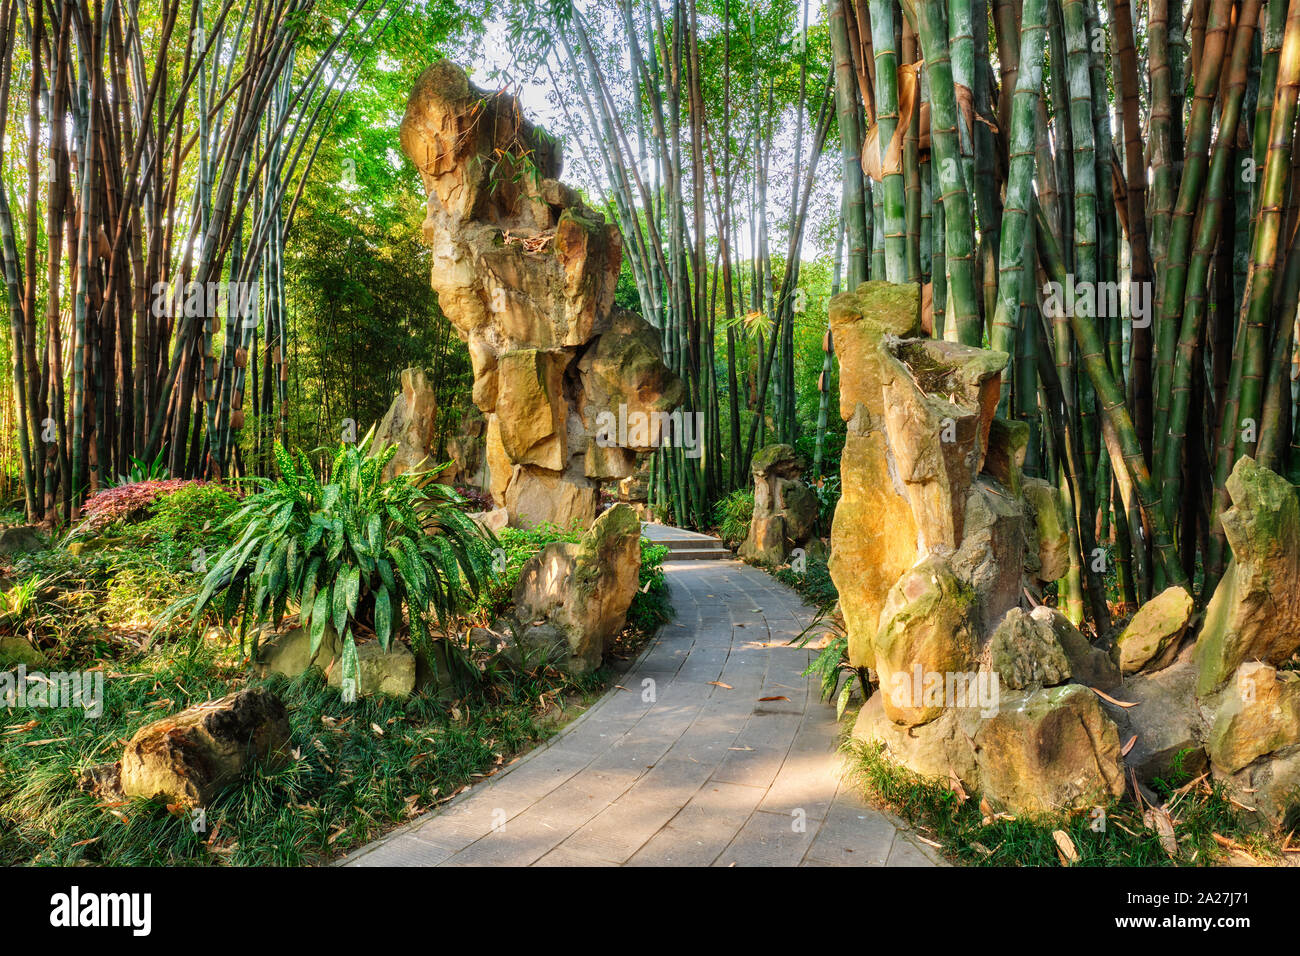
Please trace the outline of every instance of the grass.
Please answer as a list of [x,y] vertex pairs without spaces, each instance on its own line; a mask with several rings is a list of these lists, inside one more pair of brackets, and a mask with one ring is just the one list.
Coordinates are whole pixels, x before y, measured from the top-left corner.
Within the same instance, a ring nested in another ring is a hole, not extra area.
[[830,575],[826,559],[821,557],[806,556],[804,571],[796,571],[789,563],[772,568],[755,565],[761,569],[766,570],[775,578],[803,595],[808,602],[820,610],[829,611],[838,601],[838,591]]
[[[53,670],[101,668],[105,671],[103,713],[95,720],[77,709],[0,709],[0,865],[307,865],[327,862],[448,799],[556,732],[606,688],[619,658],[630,657],[670,614],[661,563],[665,549],[643,543],[642,585],[606,668],[574,678],[542,662],[514,664],[476,649],[472,654],[480,677],[450,699],[417,693],[404,700],[374,695],[347,705],[317,670],[294,679],[253,677],[237,649],[181,639],[185,621],[152,633],[149,622],[179,595],[197,587],[201,575],[190,564],[192,548],[214,529],[196,526],[200,494],[189,490],[176,507],[154,508],[151,518],[107,529],[98,546],[77,556],[59,548],[25,556],[3,570],[16,580],[39,576],[45,583],[24,628],[36,634]],[[116,805],[79,789],[76,779],[84,769],[118,759],[126,741],[142,726],[194,704],[263,684],[281,699],[288,709],[295,759],[281,770],[258,768],[206,808],[206,827],[195,833],[188,812],[137,799]],[[512,585],[524,560],[562,532],[524,532],[509,544],[505,576]],[[477,610],[482,614],[509,592],[500,584]]]
[[845,745],[853,783],[942,847],[942,852],[956,864],[979,866],[1058,866],[1063,863],[1054,832],[1065,831],[1079,854],[1075,866],[1141,866],[1214,865],[1228,861],[1234,847],[1263,863],[1279,863],[1279,852],[1267,833],[1252,831],[1219,786],[1207,780],[1156,781],[1154,789],[1172,815],[1177,843],[1177,856],[1169,856],[1158,833],[1144,825],[1142,812],[1132,803],[1118,801],[1105,808],[1105,820],[1094,820],[1088,811],[1059,816],[1031,817],[989,813],[977,793],[964,798],[937,780],[925,779],[887,759],[881,745],[849,740]]
[[[183,865],[187,864],[296,865],[324,862],[448,798],[554,732],[559,720],[574,714],[604,686],[600,673],[572,680],[549,668],[500,680],[450,705],[418,694],[403,700],[374,695],[347,706],[316,670],[294,679],[247,680],[237,657],[201,645],[188,653],[157,652],[139,661],[130,674],[108,676],[104,714],[95,721],[74,710],[14,711],[0,738],[0,864]],[[289,711],[295,760],[277,773],[259,769],[206,808],[206,832],[194,833],[188,815],[141,799],[112,805],[78,789],[75,778],[83,768],[115,758],[123,742],[140,727],[166,713],[261,682],[278,695]]]

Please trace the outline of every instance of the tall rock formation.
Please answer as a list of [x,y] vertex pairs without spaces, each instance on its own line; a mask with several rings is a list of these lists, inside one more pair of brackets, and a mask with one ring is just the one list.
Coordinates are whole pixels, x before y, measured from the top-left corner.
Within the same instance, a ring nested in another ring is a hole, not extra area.
[[596,515],[600,484],[634,475],[637,452],[650,451],[653,429],[620,428],[597,442],[603,415],[627,418],[671,412],[683,399],[682,383],[663,364],[658,332],[636,314],[613,308],[621,260],[619,231],[557,179],[562,164],[559,144],[525,120],[513,96],[477,90],[458,66],[443,60],[421,74],[411,94],[401,128],[402,148],[420,170],[428,200],[423,233],[433,252],[431,279],[442,309],[467,344],[474,372],[473,400],[487,417],[485,456],[490,473],[489,486],[497,504],[507,507],[512,525],[530,527],[545,522],[589,526]]

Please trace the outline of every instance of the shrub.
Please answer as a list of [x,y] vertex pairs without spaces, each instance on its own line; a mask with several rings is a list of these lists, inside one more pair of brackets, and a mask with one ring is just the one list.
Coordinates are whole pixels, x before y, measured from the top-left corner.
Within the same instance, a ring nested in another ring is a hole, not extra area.
[[717,502],[714,508],[714,515],[720,537],[730,545],[736,545],[747,537],[752,519],[754,507],[754,495],[752,489],[740,489],[733,492]]
[[641,565],[639,575],[639,589],[628,610],[627,624],[640,634],[648,635],[671,618],[672,610],[668,597],[668,589],[662,565],[669,552],[669,548],[651,542],[643,537],[640,542],[641,550]]
[[427,474],[408,473],[384,480],[383,469],[396,452],[396,446],[370,451],[371,434],[359,443],[339,447],[326,485],[316,478],[304,453],[290,454],[277,444],[274,451],[281,476],[276,480],[255,479],[262,488],[226,521],[234,526],[247,522],[238,540],[219,557],[192,601],[195,618],[213,604],[225,623],[240,615],[243,625],[271,620],[278,625],[291,604],[298,606],[302,626],[309,627],[313,654],[320,645],[329,626],[342,639],[342,677],[359,678],[354,637],[373,631],[385,649],[402,625],[404,610],[414,645],[428,647],[430,613],[445,628],[451,617],[477,598],[492,577],[492,540],[458,508],[460,499],[450,487],[431,483]]
[[174,492],[186,486],[200,483],[181,479],[150,479],[102,489],[87,500],[83,508],[84,522],[68,536],[74,538],[100,531],[114,523],[139,520],[145,517],[150,507],[162,495]]
[[188,483],[157,498],[149,508],[151,516],[137,527],[141,535],[155,540],[169,559],[183,558],[188,562],[191,552],[198,550],[210,555],[218,554],[228,547],[241,530],[226,523],[227,519],[239,509],[239,499],[228,487],[214,483]]

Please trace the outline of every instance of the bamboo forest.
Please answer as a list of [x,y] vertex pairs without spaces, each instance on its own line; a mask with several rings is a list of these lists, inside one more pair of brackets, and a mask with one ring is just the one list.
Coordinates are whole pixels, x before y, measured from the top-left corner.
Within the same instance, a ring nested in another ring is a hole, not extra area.
[[[0,865],[13,866],[1126,866],[1290,867],[1300,815],[1300,0],[0,0],[0,355]],[[129,926],[148,936],[150,915],[73,888],[50,898],[50,926]],[[1130,893],[1095,918],[1165,916],[1158,895]]]

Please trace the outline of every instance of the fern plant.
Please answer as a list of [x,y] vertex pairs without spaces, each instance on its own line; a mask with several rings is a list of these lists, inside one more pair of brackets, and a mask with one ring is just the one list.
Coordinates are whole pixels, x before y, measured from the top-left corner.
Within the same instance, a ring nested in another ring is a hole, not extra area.
[[[821,696],[824,701],[836,700],[836,720],[841,718],[850,700],[855,677],[859,683],[864,701],[871,694],[868,669],[855,667],[849,662],[847,633],[833,618],[828,620],[827,609],[822,609],[807,628],[790,642],[803,649],[820,632],[831,638],[829,642],[812,661],[802,675],[819,678],[821,683]],[[827,630],[820,631],[824,623]]]
[[244,531],[211,567],[193,601],[194,623],[211,606],[226,625],[239,616],[242,648],[247,625],[272,621],[277,627],[289,609],[296,608],[302,625],[310,629],[311,653],[315,655],[330,628],[342,641],[342,677],[360,681],[355,637],[373,632],[386,650],[407,620],[413,646],[428,649],[431,620],[446,629],[452,618],[476,599],[491,577],[493,538],[456,507],[460,500],[452,488],[430,482],[428,471],[383,478],[383,469],[397,451],[395,445],[372,451],[373,430],[360,443],[340,446],[325,484],[316,478],[305,453],[291,454],[277,443],[274,451],[280,474],[276,480],[254,479],[259,488],[227,522]]

